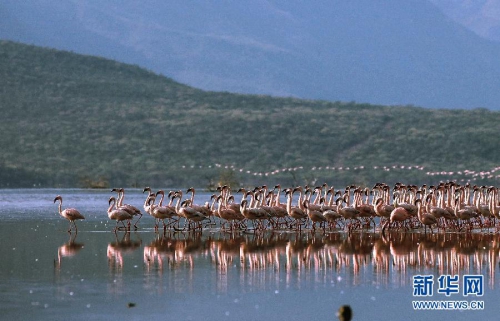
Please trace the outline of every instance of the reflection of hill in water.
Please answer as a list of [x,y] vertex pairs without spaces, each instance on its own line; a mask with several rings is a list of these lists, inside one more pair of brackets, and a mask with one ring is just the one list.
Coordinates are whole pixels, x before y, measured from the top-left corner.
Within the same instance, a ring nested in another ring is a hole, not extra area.
[[321,275],[344,272],[351,276],[356,284],[362,271],[371,273],[379,283],[386,284],[390,273],[398,273],[403,281],[410,274],[422,273],[459,274],[469,273],[488,274],[491,286],[494,282],[494,271],[498,258],[498,252],[500,245],[500,236],[495,234],[433,234],[411,233],[389,233],[385,238],[378,234],[366,233],[314,235],[309,233],[270,233],[246,235],[214,234],[208,236],[200,233],[194,234],[166,234],[158,237],[144,248],[144,262],[149,270],[191,268],[204,262],[211,261],[221,275],[228,274],[235,270],[246,271],[245,277],[251,277],[257,272],[263,277],[271,273],[282,272],[299,277],[303,273]]

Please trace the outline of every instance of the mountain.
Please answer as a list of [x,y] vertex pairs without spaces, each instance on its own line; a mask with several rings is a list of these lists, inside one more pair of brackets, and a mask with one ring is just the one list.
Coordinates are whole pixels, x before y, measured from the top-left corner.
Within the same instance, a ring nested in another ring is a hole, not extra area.
[[0,41],[0,111],[2,123],[0,129],[0,187],[109,186],[205,186],[227,181],[249,184],[310,184],[327,182],[339,186],[401,181],[417,184],[434,184],[442,180],[470,180],[480,184],[494,184],[500,158],[499,143],[500,113],[486,109],[464,110],[439,110],[297,99],[203,91],[135,66],[106,59],[6,41]]
[[120,1],[106,0],[68,1],[30,0],[26,1],[4,0],[0,5],[0,38],[99,56],[138,65],[186,84],[206,90],[294,97],[335,101],[353,101],[389,105],[415,105],[427,107],[464,108],[483,107],[493,109],[500,109],[500,44],[483,39],[446,16],[431,2],[422,0],[388,1],[379,2],[370,0],[317,2],[313,3],[299,0],[260,0],[243,2],[227,1],[169,1],[151,0],[138,2],[130,0]]
[[434,4],[440,8],[445,14],[454,20],[484,38],[493,41],[500,42],[500,2],[496,0],[429,0]]

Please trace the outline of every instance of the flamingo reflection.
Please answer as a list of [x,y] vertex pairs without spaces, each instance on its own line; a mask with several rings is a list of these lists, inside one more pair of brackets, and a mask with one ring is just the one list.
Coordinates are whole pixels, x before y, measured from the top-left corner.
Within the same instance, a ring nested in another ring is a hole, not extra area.
[[73,234],[70,233],[69,241],[58,247],[58,252],[57,260],[54,260],[55,269],[60,272],[62,258],[70,258],[75,256],[80,250],[84,248],[84,244],[82,243],[77,243],[76,240],[77,233]]
[[[274,282],[278,284],[284,275],[286,284],[300,284],[303,278],[313,278],[319,282],[341,282],[336,278],[341,274],[344,281],[359,284],[369,268],[374,270],[376,284],[387,284],[395,280],[402,285],[408,280],[408,274],[428,273],[433,270],[437,273],[454,275],[466,273],[488,274],[491,286],[494,286],[494,277],[500,246],[500,235],[495,234],[433,233],[412,233],[389,230],[383,235],[376,233],[279,233],[268,231],[247,234],[222,232],[212,234],[208,237],[202,233],[189,234],[169,233],[158,236],[144,248],[144,263],[148,271],[154,269],[160,273],[167,267],[171,269],[186,269],[192,271],[195,265],[208,258],[217,271],[217,289],[225,292],[229,287],[231,273],[237,273],[242,284],[250,284],[254,287],[265,287]],[[187,283],[191,283],[189,273]]]
[[115,270],[120,271],[123,269],[123,255],[132,253],[140,247],[142,242],[139,240],[131,240],[131,233],[127,230],[119,241],[118,236],[115,232],[115,242],[109,243],[107,247],[107,251],[108,265],[110,270],[115,271]]
[[181,233],[165,233],[162,235],[158,235],[151,243],[144,247],[143,256],[145,267],[149,270],[157,265],[157,269],[161,272],[164,268],[166,262],[170,268],[174,268],[184,263],[191,269],[194,265],[194,259],[207,250],[201,239],[201,233],[196,232],[186,233],[187,237]]

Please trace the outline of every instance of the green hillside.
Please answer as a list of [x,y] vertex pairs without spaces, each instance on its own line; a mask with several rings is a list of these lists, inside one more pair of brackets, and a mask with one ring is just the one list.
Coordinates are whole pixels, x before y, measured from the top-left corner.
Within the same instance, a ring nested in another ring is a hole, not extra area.
[[378,106],[353,103],[315,101],[203,91],[179,84],[172,80],[137,67],[103,59],[0,40],[0,187],[40,186],[156,186],[206,186],[210,182],[217,183],[220,179],[247,184],[284,184],[326,181],[330,184],[371,184],[377,181],[404,181],[433,183],[442,179],[476,179],[480,184],[496,183],[496,173],[492,170],[500,164],[500,113],[481,109],[471,110],[434,110],[408,106],[400,107]]

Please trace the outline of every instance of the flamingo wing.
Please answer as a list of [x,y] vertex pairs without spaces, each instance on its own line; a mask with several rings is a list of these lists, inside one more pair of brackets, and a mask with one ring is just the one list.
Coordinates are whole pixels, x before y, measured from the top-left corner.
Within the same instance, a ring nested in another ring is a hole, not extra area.
[[85,218],[79,211],[74,208],[68,208],[63,211],[66,218],[70,220],[85,219]]

